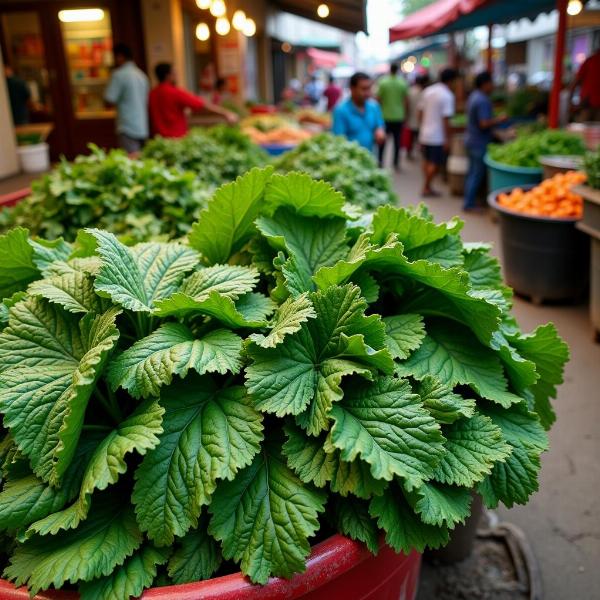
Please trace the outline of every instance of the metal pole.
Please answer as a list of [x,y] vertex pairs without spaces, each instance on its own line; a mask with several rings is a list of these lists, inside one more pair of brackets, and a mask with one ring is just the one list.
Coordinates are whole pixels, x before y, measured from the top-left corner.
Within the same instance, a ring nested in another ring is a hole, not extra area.
[[567,0],[557,0],[557,8],[559,15],[559,20],[555,46],[554,69],[554,76],[550,99],[549,110],[549,128],[558,128],[559,124],[560,97],[562,86],[563,71],[567,18]]
[[487,71],[491,74],[493,74],[493,53],[492,42],[493,28],[493,24],[488,24],[488,36],[487,59]]

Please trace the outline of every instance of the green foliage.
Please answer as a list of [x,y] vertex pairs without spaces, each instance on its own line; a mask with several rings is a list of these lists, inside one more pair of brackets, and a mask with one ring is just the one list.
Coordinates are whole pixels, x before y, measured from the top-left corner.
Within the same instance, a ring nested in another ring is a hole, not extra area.
[[301,143],[294,149],[283,154],[275,163],[276,170],[285,173],[292,171],[300,171],[308,174],[314,179],[323,180],[329,183],[345,197],[348,202],[370,210],[389,203],[394,204],[396,199],[390,180],[386,173],[377,167],[374,155],[354,142],[350,142],[346,138],[329,134],[320,134]]
[[584,168],[587,175],[587,185],[596,189],[600,189],[600,148],[593,152],[588,152],[585,157],[584,162]]
[[522,167],[540,167],[539,158],[543,156],[554,155],[583,155],[586,150],[581,136],[558,130],[546,130],[541,132],[528,135],[521,135],[514,141],[503,145],[495,144],[490,145],[488,152],[491,159],[503,164]]
[[551,324],[524,335],[510,314],[510,293],[502,284],[498,264],[484,244],[462,245],[458,220],[435,225],[426,211],[381,207],[370,220],[352,222],[339,192],[302,174],[278,175],[255,169],[216,192],[185,241],[124,244],[111,233],[92,228],[78,234],[77,243],[33,241],[19,228],[0,238],[0,410],[3,421],[0,440],[0,530],[4,576],[35,591],[76,585],[85,600],[125,600],[152,585],[187,582],[211,577],[224,560],[233,561],[257,584],[273,576],[289,577],[304,569],[311,542],[324,520],[376,553],[382,529],[390,546],[403,553],[446,544],[452,529],[469,515],[471,492],[477,488],[488,505],[524,503],[537,488],[541,454],[548,448],[546,429],[553,421],[552,402],[569,352]]
[[96,227],[109,230],[123,239],[132,242],[160,237],[169,238],[178,237],[186,233],[210,195],[212,188],[196,180],[193,173],[171,168],[151,159],[130,159],[123,151],[115,150],[107,152],[90,145],[91,154],[79,157],[73,162],[63,160],[47,175],[33,182],[31,195],[14,207],[0,211],[0,231],[16,226],[27,227],[32,234],[52,239],[62,236],[71,242],[82,227]]

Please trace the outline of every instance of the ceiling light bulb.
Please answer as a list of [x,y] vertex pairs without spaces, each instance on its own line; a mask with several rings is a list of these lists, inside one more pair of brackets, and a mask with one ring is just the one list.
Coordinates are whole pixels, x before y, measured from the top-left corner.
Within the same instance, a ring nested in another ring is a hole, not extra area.
[[226,8],[225,4],[223,0],[212,0],[210,8],[210,13],[215,17],[221,17],[225,16],[226,12]]
[[324,19],[328,17],[330,13],[330,10],[328,5],[323,3],[319,5],[317,9],[317,13],[320,18]]
[[196,0],[196,4],[198,8],[202,10],[206,10],[210,8],[211,4],[211,0]]
[[242,30],[243,34],[247,37],[252,37],[256,32],[256,25],[255,21],[251,18],[247,18],[245,22]]
[[201,41],[207,41],[210,37],[210,30],[207,24],[201,21],[196,27],[196,38]]
[[59,11],[58,16],[60,21],[65,23],[74,22],[92,22],[104,20],[104,11],[99,8],[90,8],[88,9],[68,9]]
[[582,10],[583,8],[582,2],[579,0],[569,0],[567,7],[567,13],[571,16],[575,16],[579,14]]
[[243,30],[246,20],[246,13],[242,10],[236,10],[233,15],[232,20],[232,24],[234,28],[239,31]]
[[224,36],[229,33],[231,28],[229,20],[225,17],[219,17],[216,21],[215,26],[215,30],[219,35]]

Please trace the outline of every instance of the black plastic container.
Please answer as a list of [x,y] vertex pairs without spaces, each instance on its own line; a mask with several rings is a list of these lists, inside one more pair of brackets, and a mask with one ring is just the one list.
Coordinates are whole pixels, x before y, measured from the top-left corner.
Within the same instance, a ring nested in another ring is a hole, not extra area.
[[[585,235],[575,227],[578,219],[568,218],[554,218],[528,215],[511,211],[497,203],[497,196],[502,193],[510,193],[513,188],[506,188],[495,191],[488,196],[488,204],[497,211],[500,223],[504,273],[506,282],[516,293],[528,297],[534,304],[546,301],[577,301],[583,299],[589,283],[589,241]],[[522,186],[526,190],[535,186]]]

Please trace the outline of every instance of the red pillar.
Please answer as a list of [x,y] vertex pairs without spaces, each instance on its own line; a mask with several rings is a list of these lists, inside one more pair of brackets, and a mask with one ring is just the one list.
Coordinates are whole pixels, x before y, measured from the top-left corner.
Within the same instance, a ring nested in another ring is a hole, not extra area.
[[557,8],[559,15],[559,21],[555,46],[554,72],[554,76],[550,99],[549,112],[549,128],[557,128],[559,125],[559,118],[560,96],[562,86],[563,66],[564,62],[567,16],[566,8],[569,0],[557,0]]
[[487,61],[487,71],[491,74],[493,74],[493,53],[492,42],[493,28],[493,24],[488,24],[488,38],[487,57],[486,55]]

